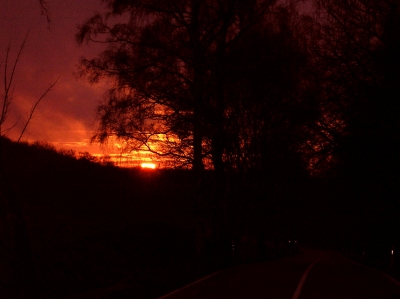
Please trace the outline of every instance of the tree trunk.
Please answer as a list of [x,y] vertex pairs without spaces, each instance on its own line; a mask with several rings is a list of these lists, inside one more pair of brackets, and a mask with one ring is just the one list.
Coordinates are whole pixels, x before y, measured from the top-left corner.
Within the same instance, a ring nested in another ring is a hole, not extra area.
[[199,0],[192,0],[192,18],[190,28],[190,37],[193,50],[193,66],[194,76],[192,86],[193,108],[193,168],[199,179],[204,168],[203,161],[203,155],[202,151],[203,147],[202,143],[203,139],[203,117],[202,112],[204,109],[203,107],[204,87],[203,83],[204,77],[203,55],[200,41],[199,22],[200,6],[201,4]]
[[202,142],[203,138],[202,134],[202,130],[201,126],[202,126],[200,118],[198,114],[195,109],[195,111],[193,129],[193,171],[197,174],[195,175],[200,176],[204,169],[204,166],[202,158],[203,158],[202,153]]

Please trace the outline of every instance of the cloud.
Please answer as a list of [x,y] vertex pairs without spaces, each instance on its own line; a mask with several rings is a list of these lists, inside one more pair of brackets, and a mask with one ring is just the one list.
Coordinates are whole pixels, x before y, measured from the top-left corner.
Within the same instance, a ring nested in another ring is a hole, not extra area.
[[15,0],[0,3],[0,41],[0,62],[4,60],[6,48],[10,41],[11,47],[11,64],[20,46],[29,30],[27,42],[18,65],[14,79],[15,97],[9,121],[7,125],[11,127],[18,121],[14,129],[10,132],[9,137],[14,139],[18,137],[20,132],[32,106],[48,87],[59,77],[59,81],[39,105],[25,135],[24,140],[49,142],[57,147],[98,153],[103,151],[98,146],[90,145],[89,141],[95,127],[95,118],[96,108],[104,93],[106,85],[91,85],[85,81],[76,78],[77,65],[81,56],[95,57],[100,48],[92,47],[78,47],[73,39],[77,29],[77,24],[82,23],[96,11],[100,10],[100,1],[82,1],[78,0],[50,1],[52,23],[49,30],[46,20],[40,13],[40,7],[37,1]]

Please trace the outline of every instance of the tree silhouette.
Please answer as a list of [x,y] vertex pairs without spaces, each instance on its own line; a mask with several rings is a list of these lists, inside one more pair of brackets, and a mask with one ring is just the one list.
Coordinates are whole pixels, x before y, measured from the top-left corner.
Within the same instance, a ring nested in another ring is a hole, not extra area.
[[396,1],[361,1],[316,1],[319,15],[314,23],[313,50],[315,61],[314,67],[319,76],[320,104],[322,115],[317,124],[316,136],[320,136],[321,153],[345,167],[349,175],[354,176],[372,175],[376,177],[391,176],[397,172],[399,141],[399,122],[396,116],[399,111],[398,89],[399,77],[397,54],[400,49],[398,41],[400,30],[400,15],[399,6]]
[[[294,11],[281,8],[278,15],[265,24],[246,36],[238,46],[231,51],[227,65],[229,82],[225,87],[229,100],[227,106],[229,115],[226,119],[225,136],[226,141],[225,157],[229,162],[230,167],[243,171],[254,170],[266,172],[270,172],[271,176],[275,176],[279,173],[291,173],[290,167],[300,163],[293,161],[291,157],[295,156],[305,139],[302,127],[312,117],[307,112],[309,104],[301,91],[302,76],[307,65],[307,55],[301,44],[301,39],[296,36],[295,29],[299,21]],[[252,53],[244,56],[243,53]]]
[[[99,128],[92,140],[103,143],[116,138],[129,151],[145,149],[173,161],[176,166],[191,166],[198,177],[194,202],[196,209],[196,223],[199,248],[206,247],[207,238],[211,238],[223,248],[226,240],[232,233],[231,223],[244,217],[245,212],[271,199],[256,193],[261,187],[251,191],[254,196],[246,203],[246,193],[252,187],[236,180],[236,176],[258,172],[257,185],[264,186],[267,172],[269,180],[287,179],[304,175],[304,168],[298,155],[299,147],[305,139],[303,127],[309,116],[305,111],[309,105],[302,97],[301,82],[307,58],[302,43],[295,29],[299,20],[292,6],[267,0],[253,1],[145,1],[128,1],[108,0],[108,13],[93,16],[81,26],[76,36],[78,43],[105,43],[106,49],[95,58],[80,60],[80,74],[94,83],[104,79],[112,84],[103,103],[98,106]],[[207,185],[201,174],[205,166],[214,169],[213,183]],[[225,176],[227,170],[233,174],[235,187],[228,193],[225,188],[229,179]],[[212,237],[203,235],[205,222],[211,225]],[[280,185],[273,186],[276,199]],[[239,183],[243,184],[243,190],[235,189]],[[234,195],[240,197],[236,203],[233,199]]]
[[[264,25],[275,21],[272,16],[281,13],[281,6],[275,5],[275,1],[187,1],[141,1],[131,2],[112,0],[107,1],[109,13],[104,15],[96,15],[81,26],[77,38],[78,42],[98,42],[107,44],[107,48],[96,59],[81,59],[81,74],[88,77],[92,83],[104,78],[111,79],[114,84],[109,91],[106,101],[99,106],[100,127],[93,140],[103,143],[113,136],[124,143],[128,151],[144,149],[175,160],[180,165],[191,164],[195,170],[203,169],[205,161],[220,173],[224,167],[224,163],[231,160],[226,137],[228,131],[233,134],[233,127],[228,128],[228,116],[234,120],[239,110],[230,113],[234,106],[240,107],[233,91],[239,83],[248,100],[253,96],[267,100],[267,95],[260,95],[267,90],[266,86],[279,85],[273,90],[284,89],[284,67],[279,69],[279,64],[288,65],[283,54],[273,63],[272,50],[275,37],[270,36],[271,28],[261,29]],[[245,58],[254,55],[252,46],[244,44],[250,41],[253,46],[258,47],[256,57],[266,69],[257,66],[257,59]],[[279,70],[281,81],[274,78],[273,72]],[[263,41],[257,45],[251,38],[259,38]],[[285,46],[278,43],[275,54]],[[127,16],[121,23],[117,17]],[[250,91],[256,84],[258,91]],[[293,80],[293,76],[289,75],[286,80]],[[287,59],[291,54],[285,50]],[[248,74],[239,75],[242,71]]]
[[[311,171],[324,177],[323,183],[329,192],[321,191],[320,196],[329,208],[324,213],[333,219],[328,224],[337,228],[335,235],[341,239],[352,239],[358,242],[367,242],[384,235],[387,242],[393,242],[399,222],[391,214],[397,212],[397,204],[394,199],[398,197],[399,159],[399,113],[399,63],[396,57],[399,52],[400,12],[397,1],[384,0],[374,1],[361,0],[353,1],[341,1],[319,0],[314,2],[315,14],[305,18],[302,26],[310,54],[310,64],[306,81],[307,94],[314,100],[316,120],[307,124],[308,140],[302,147],[303,153],[309,158]],[[349,227],[353,228],[351,232],[347,231]]]

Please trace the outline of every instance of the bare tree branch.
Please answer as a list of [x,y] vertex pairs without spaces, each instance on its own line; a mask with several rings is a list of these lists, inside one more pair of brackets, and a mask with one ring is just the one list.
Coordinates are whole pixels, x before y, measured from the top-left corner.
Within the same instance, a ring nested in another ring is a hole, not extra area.
[[[20,46],[15,60],[12,65],[12,69],[9,72],[9,64],[11,48],[11,41],[8,45],[6,51],[6,55],[4,63],[3,87],[4,91],[2,97],[0,120],[0,136],[4,135],[11,131],[17,124],[18,119],[14,124],[7,128],[3,128],[4,124],[8,118],[10,112],[11,106],[14,100],[14,79],[17,67],[20,60],[21,55],[24,50],[28,35],[28,33]],[[59,78],[57,78],[45,91],[36,101],[31,108],[28,117],[20,134],[17,140],[19,142],[23,136],[27,128],[33,117],[35,111],[38,105],[54,86],[58,82]]]
[[51,22],[51,18],[50,14],[49,5],[47,1],[45,0],[39,0],[39,1],[41,8],[41,14],[46,17],[47,22],[50,27]]
[[31,108],[27,121],[25,123],[24,128],[23,128],[17,141],[18,142],[20,142],[21,139],[33,117],[35,111],[37,107],[42,100],[52,89],[58,81],[60,77],[58,77],[45,91],[38,99]]
[[[7,47],[5,60],[4,65],[4,93],[2,97],[3,101],[1,106],[0,125],[0,137],[3,133],[2,126],[6,120],[10,111],[10,106],[13,100],[13,92],[14,94],[13,84],[15,72],[20,59],[20,57],[25,47],[29,31],[23,41],[20,47],[15,60],[13,64],[12,69],[10,74],[8,74],[9,59],[11,48],[11,41]],[[7,128],[6,131],[10,131]]]

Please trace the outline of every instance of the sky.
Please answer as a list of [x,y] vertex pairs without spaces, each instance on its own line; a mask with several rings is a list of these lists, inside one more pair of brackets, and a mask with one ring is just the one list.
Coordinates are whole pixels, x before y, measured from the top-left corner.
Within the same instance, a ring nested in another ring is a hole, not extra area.
[[90,144],[90,139],[96,128],[96,107],[102,101],[106,86],[97,84],[93,85],[76,75],[80,57],[94,57],[101,50],[98,46],[88,45],[79,46],[75,41],[74,36],[78,30],[77,26],[96,13],[104,10],[100,0],[48,0],[51,22],[50,26],[41,12],[39,0],[1,0],[0,8],[0,94],[3,95],[5,55],[7,47],[11,45],[9,67],[11,67],[21,44],[27,35],[27,40],[15,73],[14,84],[14,97],[12,109],[6,126],[11,127],[18,121],[16,126],[11,130],[7,136],[12,139],[16,139],[20,133],[31,107],[47,88],[59,78],[57,83],[38,106],[22,140],[32,142],[38,141],[47,142],[53,145],[58,149],[72,149],[78,152],[88,152],[92,154],[102,154],[110,151],[95,144]]
[[105,83],[92,85],[83,78],[79,78],[76,74],[80,57],[94,57],[102,50],[98,45],[86,44],[79,46],[75,41],[74,37],[78,30],[77,27],[94,14],[105,10],[101,0],[48,0],[51,23],[47,23],[46,17],[42,15],[39,0],[0,0],[0,96],[4,88],[4,63],[7,46],[11,45],[9,68],[11,67],[21,44],[27,35],[26,45],[18,64],[14,80],[14,97],[12,109],[7,123],[4,127],[14,127],[7,136],[15,140],[19,135],[26,120],[31,107],[47,88],[59,78],[55,86],[38,106],[22,140],[32,142],[38,141],[50,143],[58,149],[72,149],[78,152],[88,152],[93,155],[115,153],[115,148],[105,148],[95,144],[90,144],[90,139],[96,129],[96,109],[104,94],[106,87]]

